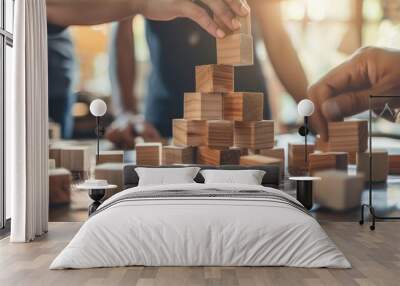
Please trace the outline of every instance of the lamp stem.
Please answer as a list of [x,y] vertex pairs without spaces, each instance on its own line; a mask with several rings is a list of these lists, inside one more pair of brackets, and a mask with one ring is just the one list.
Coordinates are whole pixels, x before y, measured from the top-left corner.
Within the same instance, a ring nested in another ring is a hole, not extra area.
[[97,161],[98,163],[100,158],[99,151],[99,147],[100,131],[100,117],[97,116],[96,119],[96,123],[97,127],[96,125],[97,130],[96,128],[97,142]]
[[304,139],[305,137],[305,161],[307,164],[308,160],[308,148],[307,143],[308,127],[308,118],[306,115],[304,118],[305,134]]

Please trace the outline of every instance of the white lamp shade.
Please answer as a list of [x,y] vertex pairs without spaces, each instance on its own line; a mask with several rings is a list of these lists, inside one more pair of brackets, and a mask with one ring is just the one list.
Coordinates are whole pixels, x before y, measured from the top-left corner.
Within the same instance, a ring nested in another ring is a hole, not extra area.
[[314,104],[311,100],[307,99],[303,99],[305,100],[300,101],[298,105],[298,112],[300,116],[305,117],[311,116],[314,112],[315,106],[314,108]]
[[96,117],[100,117],[104,115],[105,114],[107,110],[107,106],[105,102],[103,100],[99,99],[96,99],[92,101],[90,105],[90,111],[92,115]]

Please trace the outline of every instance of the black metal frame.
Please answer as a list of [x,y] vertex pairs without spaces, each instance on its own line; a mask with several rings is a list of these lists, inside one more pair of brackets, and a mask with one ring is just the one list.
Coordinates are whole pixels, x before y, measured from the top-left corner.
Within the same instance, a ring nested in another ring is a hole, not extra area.
[[369,204],[362,204],[361,209],[361,218],[359,222],[362,226],[364,223],[364,209],[367,208],[369,209],[372,219],[372,223],[370,226],[370,230],[375,230],[376,220],[400,220],[400,217],[391,217],[377,216],[373,204],[372,194],[373,190],[372,173],[373,160],[372,153],[372,114],[373,110],[372,105],[372,100],[375,98],[398,98],[398,96],[376,96],[370,95],[369,98],[369,128],[368,126],[369,132]]

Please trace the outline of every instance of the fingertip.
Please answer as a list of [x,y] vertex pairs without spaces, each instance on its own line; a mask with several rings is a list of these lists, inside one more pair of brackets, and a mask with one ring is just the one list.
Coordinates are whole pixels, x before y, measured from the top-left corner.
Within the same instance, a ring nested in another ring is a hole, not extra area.
[[218,38],[224,38],[226,35],[224,31],[218,28],[216,32],[217,39]]

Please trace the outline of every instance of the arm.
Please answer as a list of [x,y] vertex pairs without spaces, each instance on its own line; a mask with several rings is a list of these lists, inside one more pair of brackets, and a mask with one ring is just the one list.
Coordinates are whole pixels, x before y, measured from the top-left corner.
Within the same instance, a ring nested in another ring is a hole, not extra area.
[[275,71],[282,84],[295,100],[297,102],[307,97],[307,92],[308,82],[300,61],[287,32],[283,25],[283,21],[281,11],[280,1],[251,0],[249,3],[256,18],[259,24],[270,60]]
[[[180,17],[186,17],[196,22],[212,35],[218,38],[223,38],[225,34],[210,16],[205,9],[195,2],[191,0],[46,0],[47,8],[47,17],[50,22],[61,26],[76,25],[91,25],[120,20],[136,14],[141,14],[149,19],[162,21],[171,20]],[[228,27],[232,30],[238,29],[241,26],[235,18],[237,15],[245,17],[248,13],[248,7],[240,0],[201,0],[201,2],[208,6],[218,18]]]

